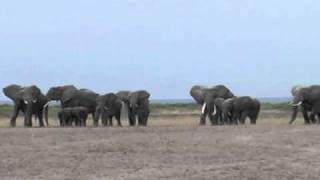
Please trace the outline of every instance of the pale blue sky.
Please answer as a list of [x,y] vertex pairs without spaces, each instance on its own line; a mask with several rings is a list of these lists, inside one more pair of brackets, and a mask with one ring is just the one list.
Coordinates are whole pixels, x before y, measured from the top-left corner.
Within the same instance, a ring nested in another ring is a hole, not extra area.
[[[154,99],[189,98],[189,88],[195,84],[203,84],[212,85],[221,83],[227,85],[238,95],[249,95],[259,97],[275,97],[290,96],[289,92],[292,84],[320,84],[320,24],[320,1],[316,0],[202,0],[91,0],[57,0],[53,1],[33,0],[23,1],[12,0],[2,2],[0,8],[0,87],[13,83],[25,85],[36,84],[45,92],[52,85],[74,84],[80,88],[87,88],[103,93],[125,89],[148,89]],[[5,99],[1,92],[0,99]]]

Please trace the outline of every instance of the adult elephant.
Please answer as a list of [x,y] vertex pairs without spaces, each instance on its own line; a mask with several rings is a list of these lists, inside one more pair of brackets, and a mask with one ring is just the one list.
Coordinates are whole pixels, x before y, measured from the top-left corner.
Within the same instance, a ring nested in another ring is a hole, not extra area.
[[[75,86],[71,85],[68,85],[64,86],[59,86],[51,87],[48,91],[46,95],[48,100],[50,101],[54,100],[55,101],[60,101],[61,105],[62,108],[71,107],[77,107],[81,106],[86,108],[88,110],[88,114],[92,114],[92,116],[94,120],[94,126],[98,126],[98,121],[95,121],[95,113],[97,105],[97,104],[96,100],[99,95],[96,93],[90,90],[86,89],[77,89]],[[48,106],[49,102],[45,105]]]
[[100,118],[100,116],[102,120],[102,124],[105,126],[113,126],[113,124],[112,120],[114,116],[118,122],[118,126],[122,126],[121,121],[121,120],[125,115],[128,112],[126,104],[115,94],[113,93],[109,93],[98,97],[97,100],[97,106],[95,116],[96,120],[94,121],[98,121]]
[[251,124],[256,124],[256,121],[259,115],[260,109],[260,102],[256,99],[252,98],[248,96],[243,96],[241,97],[235,97],[225,100],[225,101],[222,106],[222,110],[225,121],[230,122],[230,119],[232,124],[238,124],[239,121],[240,123],[241,124],[245,124],[246,117],[247,118],[249,118]]
[[[313,85],[311,86],[304,87],[300,86],[297,86],[293,87],[291,92],[293,96],[293,99],[291,103],[293,110],[291,118],[289,124],[292,124],[295,120],[296,119],[299,108],[300,106],[301,108],[301,112],[302,112],[305,123],[305,124],[309,124],[315,121],[315,115],[319,115],[320,113],[320,86],[318,85]],[[311,113],[309,117],[309,112],[311,112]]]
[[215,112],[216,114],[216,109],[214,104],[214,100],[217,98],[221,98],[226,99],[234,97],[234,95],[228,88],[223,85],[219,85],[211,87],[208,87],[196,85],[191,88],[190,93],[190,94],[198,104],[202,105],[202,108],[200,120],[200,125],[205,125],[207,116],[209,116],[212,125],[217,125],[218,123],[214,116]]
[[136,118],[138,118],[138,125],[141,126],[147,126],[147,122],[149,117],[150,111],[150,107],[149,109],[150,104],[149,100],[150,96],[150,93],[144,90],[140,90],[132,92],[128,91],[119,91],[119,92],[115,94],[126,104],[128,109],[129,125],[131,126],[135,126],[136,124]]
[[10,122],[11,127],[15,127],[16,125],[16,119],[20,111],[24,113],[24,126],[27,127],[32,127],[32,115],[35,115],[36,118],[38,118],[40,127],[44,127],[43,117],[43,113],[45,113],[45,119],[48,127],[49,123],[48,122],[48,108],[44,108],[44,106],[47,102],[46,98],[38,87],[34,85],[25,87],[18,85],[13,84],[3,88],[3,93],[14,102],[14,109]]

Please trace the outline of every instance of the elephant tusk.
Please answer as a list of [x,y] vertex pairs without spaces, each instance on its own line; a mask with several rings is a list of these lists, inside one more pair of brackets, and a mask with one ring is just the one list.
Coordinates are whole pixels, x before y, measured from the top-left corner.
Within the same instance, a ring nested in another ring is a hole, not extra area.
[[36,103],[37,103],[37,100],[34,100],[31,102]]
[[50,101],[48,102],[42,107],[47,108],[45,107],[49,106]]
[[216,105],[214,105],[214,111],[212,115],[216,115],[217,114]]
[[104,107],[104,108],[107,112],[109,109],[110,108]]
[[300,106],[302,103],[302,101],[301,101],[296,104],[292,103],[294,102],[290,103],[290,104],[295,107],[298,106]]
[[206,113],[205,112],[206,106],[208,104],[204,103],[202,109],[202,114]]
[[24,102],[25,104],[29,104],[28,101],[25,100]]

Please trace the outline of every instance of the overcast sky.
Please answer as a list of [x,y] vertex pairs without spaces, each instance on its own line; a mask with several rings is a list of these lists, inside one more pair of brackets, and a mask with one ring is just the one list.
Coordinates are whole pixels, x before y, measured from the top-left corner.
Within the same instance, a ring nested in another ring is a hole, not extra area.
[[[57,0],[53,1],[33,0],[24,1],[11,0],[2,2],[0,8],[0,87],[14,83],[24,85],[37,84],[45,93],[50,86],[69,84],[74,84],[80,88],[88,88],[101,93],[126,89],[146,89],[151,92],[153,99],[189,98],[189,88],[195,84],[202,84],[206,85],[225,84],[237,95],[249,95],[257,97],[277,97],[290,96],[290,88],[296,84],[320,84],[320,1],[316,0],[198,0],[89,0]],[[6,99],[1,92],[0,99]]]

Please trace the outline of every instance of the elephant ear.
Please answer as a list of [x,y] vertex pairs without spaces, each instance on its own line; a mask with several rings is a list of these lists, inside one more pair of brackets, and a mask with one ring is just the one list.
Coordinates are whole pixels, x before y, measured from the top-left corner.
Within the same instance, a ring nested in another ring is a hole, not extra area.
[[77,91],[78,90],[74,87],[72,86],[68,86],[70,87],[67,87],[63,90],[62,95],[61,101],[62,100],[64,102],[66,102],[70,100],[76,95]]
[[15,101],[19,98],[21,98],[21,89],[22,87],[18,85],[14,84],[12,85],[10,85],[4,88],[3,87],[3,92],[5,95],[6,96],[12,100]]
[[193,86],[190,91],[190,94],[198,104],[203,104],[205,100],[205,96],[206,92],[204,87],[196,85],[197,86]]
[[148,91],[142,90],[140,91],[138,91],[138,98],[140,101],[143,100],[148,99],[150,97],[150,93],[146,92]]
[[296,96],[298,93],[303,87],[298,85],[296,86],[294,86],[291,90],[291,92],[292,96]]

